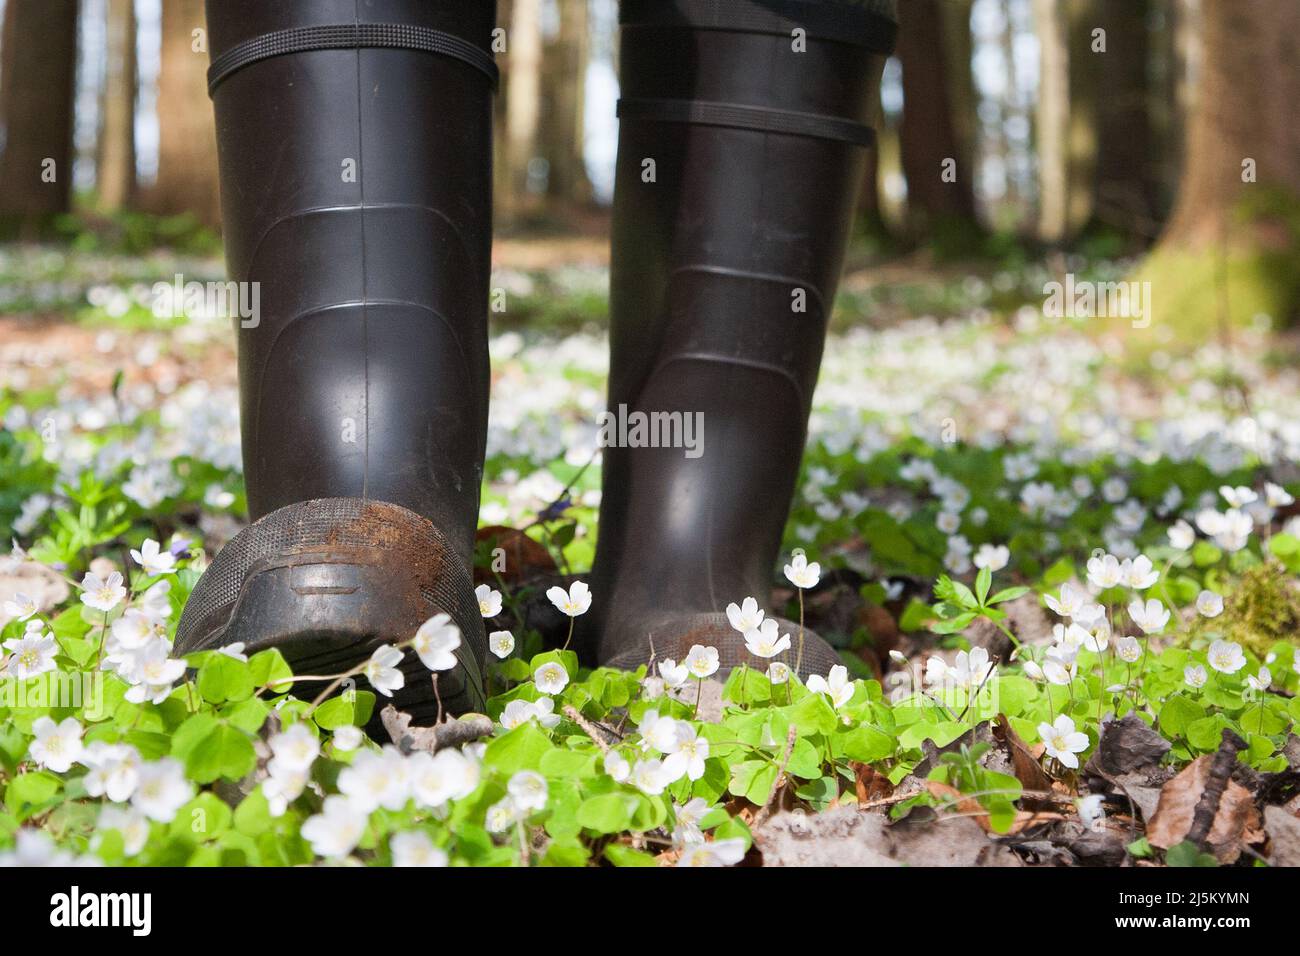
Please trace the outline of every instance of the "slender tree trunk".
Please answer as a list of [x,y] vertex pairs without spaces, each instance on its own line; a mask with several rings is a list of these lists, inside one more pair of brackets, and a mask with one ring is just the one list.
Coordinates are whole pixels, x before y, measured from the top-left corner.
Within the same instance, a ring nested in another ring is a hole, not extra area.
[[560,27],[557,37],[546,53],[546,88],[547,120],[544,131],[547,144],[546,153],[549,164],[548,195],[565,202],[583,204],[591,200],[591,185],[587,176],[583,151],[585,136],[585,82],[590,48],[588,0],[559,0]]
[[207,94],[206,73],[209,60],[203,0],[167,0],[163,3],[162,40],[158,98],[159,148],[158,178],[145,198],[145,206],[152,212],[169,216],[190,211],[206,224],[216,225],[220,218],[215,131],[211,104]]
[[1034,0],[1033,8],[1040,53],[1040,84],[1035,123],[1039,169],[1039,199],[1038,236],[1046,242],[1054,244],[1064,241],[1070,231],[1069,172],[1070,104],[1068,26],[1060,0]]
[[133,0],[109,0],[106,27],[107,32],[106,71],[103,91],[97,175],[97,192],[101,207],[109,211],[117,211],[127,207],[133,201],[136,183],[135,170],[136,162],[134,126],[137,83],[136,60],[136,25]]
[[[904,109],[900,132],[903,170],[907,180],[909,215],[913,231],[928,233],[956,232],[967,234],[978,232],[973,191],[974,162],[968,119],[957,115],[974,101],[968,56],[961,64],[959,50],[969,50],[969,5],[960,1],[954,4],[966,11],[966,19],[943,12],[942,6],[951,0],[909,0],[899,6],[900,30],[897,54],[903,69]],[[965,40],[951,41],[948,34],[957,29],[966,31]]]
[[529,164],[536,156],[541,104],[542,41],[542,0],[513,0],[509,27],[508,72],[503,177],[507,186],[500,198],[499,207],[507,220],[516,217],[535,204],[535,199],[529,192]]
[[73,112],[77,47],[77,0],[8,0],[5,6],[0,67],[0,120],[4,126],[3,149],[0,153],[0,216],[7,231],[39,229],[50,217],[70,209],[73,156]]
[[1152,127],[1151,86],[1149,76],[1153,52],[1149,31],[1151,0],[1096,0],[1096,17],[1084,25],[1087,31],[1104,29],[1105,52],[1093,54],[1096,97],[1095,199],[1094,222],[1135,235],[1150,235],[1156,212],[1156,175],[1158,164]]
[[1166,332],[1175,328],[1188,337],[1216,330],[1223,336],[1234,326],[1266,316],[1276,324],[1294,320],[1300,298],[1300,125],[1294,120],[1300,97],[1300,5],[1291,0],[1237,0],[1201,4],[1200,74],[1190,121],[1186,166],[1175,211],[1141,278],[1150,282],[1156,305],[1156,330]]

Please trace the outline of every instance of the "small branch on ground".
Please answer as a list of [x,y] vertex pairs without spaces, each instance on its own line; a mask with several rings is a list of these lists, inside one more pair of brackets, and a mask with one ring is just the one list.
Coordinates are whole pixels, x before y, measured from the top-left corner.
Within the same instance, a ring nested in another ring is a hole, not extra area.
[[1237,760],[1238,754],[1247,747],[1246,741],[1225,727],[1223,731],[1220,748],[1213,756],[1203,790],[1194,811],[1191,825],[1185,838],[1204,852],[1208,836],[1219,811],[1221,802]]
[[466,715],[459,719],[447,721],[434,727],[410,727],[412,717],[388,704],[381,713],[381,720],[386,731],[402,752],[406,754],[417,751],[435,753],[440,750],[472,742],[492,733],[493,723],[489,717],[477,714]]
[[754,824],[756,827],[766,820],[772,813],[774,804],[778,793],[785,781],[787,768],[797,736],[797,726],[791,725],[788,734],[778,772],[764,805],[755,816]]
[[609,753],[609,741],[604,739],[604,732],[594,724],[588,720],[570,703],[563,706],[563,713],[583,730],[596,744],[604,755]]

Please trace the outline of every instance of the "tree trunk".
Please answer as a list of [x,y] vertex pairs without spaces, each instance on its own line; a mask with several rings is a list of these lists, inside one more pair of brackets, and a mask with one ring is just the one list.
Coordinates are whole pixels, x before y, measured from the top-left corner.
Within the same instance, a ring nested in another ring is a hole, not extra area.
[[1095,222],[1135,235],[1151,235],[1156,213],[1157,161],[1152,127],[1149,71],[1152,54],[1148,21],[1151,14],[1151,0],[1098,0],[1095,25],[1105,31],[1106,52],[1095,55],[1099,67],[1095,77],[1097,94],[1095,168]]
[[[899,5],[900,27],[897,52],[903,71],[904,106],[900,132],[902,163],[908,187],[909,219],[913,233],[925,233],[940,241],[958,234],[963,240],[978,232],[973,191],[974,165],[970,119],[958,116],[960,109],[970,110],[974,92],[970,75],[969,3],[954,3],[965,15],[942,12],[942,6],[951,0],[910,0]],[[950,40],[952,31],[965,30],[965,39]],[[968,52],[964,62],[960,62],[962,48]]]
[[560,27],[556,39],[547,51],[545,76],[547,115],[545,126],[546,156],[549,163],[548,196],[568,203],[585,204],[591,200],[591,185],[586,173],[583,149],[585,137],[585,81],[590,47],[588,0],[559,0]]
[[206,73],[209,60],[203,0],[165,0],[161,28],[162,40],[158,100],[159,144],[158,177],[146,196],[145,207],[156,214],[171,215],[190,212],[208,225],[218,224],[220,217],[215,130],[211,104],[207,94]]
[[507,221],[520,215],[527,209],[536,205],[535,194],[529,192],[529,164],[536,156],[541,100],[542,32],[542,0],[512,0],[507,58],[508,62],[503,181],[507,187],[499,199],[498,207]]
[[0,154],[0,219],[4,220],[5,231],[38,229],[51,217],[70,209],[73,156],[73,113],[77,44],[77,0],[8,0],[5,6],[0,67],[0,120],[4,125],[3,150]]
[[1291,0],[1237,0],[1201,4],[1200,80],[1190,121],[1186,168],[1174,214],[1140,278],[1150,282],[1156,308],[1154,328],[1157,337],[1177,332],[1192,340],[1267,316],[1276,324],[1294,319],[1300,297],[1300,126],[1294,119],[1300,98],[1300,5]]
[[106,71],[102,98],[97,177],[97,190],[100,206],[107,211],[117,211],[126,208],[133,200],[136,186],[135,169],[136,163],[134,125],[137,82],[136,63],[136,25],[133,0],[109,0],[106,27]]

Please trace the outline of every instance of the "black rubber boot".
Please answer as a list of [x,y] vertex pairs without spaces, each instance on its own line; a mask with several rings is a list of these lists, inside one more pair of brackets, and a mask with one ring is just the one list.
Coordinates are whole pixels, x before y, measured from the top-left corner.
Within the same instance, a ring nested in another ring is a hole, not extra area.
[[[717,646],[724,667],[742,662],[761,667],[723,613],[728,603],[768,598],[805,440],[808,414],[865,158],[875,139],[869,123],[884,62],[897,34],[888,3],[847,4],[774,0],[622,0],[620,138],[615,192],[611,281],[611,413],[622,421],[637,413],[680,415],[682,423],[702,420],[702,444],[696,448],[608,447],[604,453],[600,533],[592,580],[594,601],[585,650],[603,663],[630,668],[651,658],[682,660],[693,643]],[[802,659],[802,674],[826,673],[840,658],[822,639],[808,633]],[[797,625],[785,621],[780,630],[796,635]]]
[[[260,316],[242,322],[238,334],[245,479],[253,524],[223,548],[196,587],[177,629],[180,654],[242,640],[250,650],[278,646],[300,672],[335,671],[363,660],[380,644],[410,640],[421,623],[438,612],[449,613],[462,632],[459,668],[439,676],[441,702],[454,712],[482,707],[480,671],[486,643],[470,572],[485,447],[489,374],[486,318],[491,243],[491,102],[497,73],[490,54],[496,3],[487,0],[209,0],[207,12],[212,54],[209,82],[216,112],[227,267],[233,280],[259,284]],[[396,704],[424,718],[435,711],[430,674],[408,650]]]

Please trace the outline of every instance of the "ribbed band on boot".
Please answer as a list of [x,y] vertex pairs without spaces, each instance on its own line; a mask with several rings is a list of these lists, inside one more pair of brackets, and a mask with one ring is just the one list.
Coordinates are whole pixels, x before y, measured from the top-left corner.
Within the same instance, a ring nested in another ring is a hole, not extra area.
[[619,21],[625,25],[681,26],[697,29],[711,29],[790,36],[795,29],[802,29],[808,38],[853,44],[872,52],[887,55],[893,52],[897,36],[896,5],[893,0],[856,0],[852,2],[827,2],[823,0],[621,0]]
[[298,27],[271,32],[239,43],[213,60],[208,73],[208,86],[210,96],[222,81],[239,70],[254,63],[274,57],[317,50],[383,48],[412,50],[445,56],[464,62],[485,75],[495,88],[499,78],[498,68],[491,56],[478,46],[448,33],[416,25],[387,23],[353,23]]

